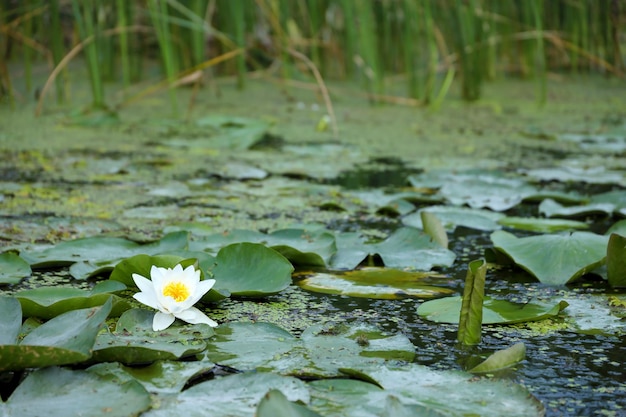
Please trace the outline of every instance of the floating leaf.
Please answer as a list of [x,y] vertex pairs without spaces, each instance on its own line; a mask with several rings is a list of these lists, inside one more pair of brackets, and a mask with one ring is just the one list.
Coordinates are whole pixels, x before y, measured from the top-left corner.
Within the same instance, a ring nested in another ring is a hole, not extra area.
[[125,299],[110,293],[122,290],[126,288],[122,283],[115,282],[116,285],[105,284],[110,288],[105,289],[102,285],[95,286],[91,291],[68,287],[41,287],[33,289],[20,291],[14,294],[20,303],[25,317],[36,317],[44,319],[50,319],[68,311],[93,307],[102,305],[110,299],[112,300],[112,309],[110,315],[114,317],[118,316],[131,307]]
[[496,231],[490,235],[495,248],[503,252],[513,259],[516,264],[533,275],[542,283],[552,285],[564,285],[595,269],[605,261],[608,237],[586,232],[574,232],[570,234],[544,235],[518,238],[511,234],[503,231]]
[[483,374],[496,372],[513,366],[525,359],[526,353],[526,348],[524,343],[518,343],[510,347],[502,350],[500,350],[495,352],[482,362],[468,371],[471,373],[479,373]]
[[[209,129],[209,146],[220,148],[225,148],[241,150],[248,149],[263,139],[270,125],[265,121],[242,117],[215,115],[209,115],[196,120],[196,125],[203,128],[213,128],[212,133]],[[202,145],[205,146],[204,140]]]
[[37,417],[42,416],[57,417],[74,416],[107,417],[125,417],[137,415],[151,407],[151,399],[149,394],[137,381],[131,381],[121,384],[85,371],[75,371],[54,367],[33,371],[26,378],[11,395],[5,403],[0,403],[0,414],[4,416]]
[[273,389],[281,391],[289,401],[297,401],[307,404],[310,397],[305,383],[296,378],[280,376],[272,373],[258,372],[260,373],[245,373],[219,377],[196,385],[175,396],[169,395],[157,395],[156,400],[160,405],[142,414],[142,417],[186,417],[200,414],[214,417],[253,416],[256,408],[266,394]]
[[501,225],[506,227],[542,233],[550,233],[578,229],[585,229],[590,228],[588,224],[583,222],[570,220],[556,219],[549,219],[529,217],[503,217],[496,222]]
[[20,255],[31,264],[32,268],[41,268],[65,266],[78,262],[89,262],[101,268],[105,262],[109,262],[111,267],[121,260],[137,254],[156,254],[186,248],[188,237],[186,231],[170,233],[158,241],[142,245],[126,239],[110,237],[91,237],[62,242],[50,248],[36,252],[24,252]]
[[11,345],[16,343],[18,335],[19,335],[22,323],[22,312],[20,304],[18,300],[12,297],[0,296],[0,345]]
[[210,326],[203,324],[187,325],[181,326],[173,325],[162,331],[156,333],[152,329],[153,312],[141,309],[133,309],[127,311],[119,318],[114,331],[98,334],[93,350],[93,361],[102,362],[120,362],[126,364],[143,364],[161,360],[172,360],[198,353],[206,348],[205,340],[212,336],[214,332]]
[[112,301],[107,301],[103,306],[93,308],[70,311],[52,319],[31,331],[18,344],[14,342],[0,346],[0,371],[14,370],[84,362],[91,356],[91,352],[96,336],[111,310]]
[[434,213],[448,231],[454,231],[456,227],[461,226],[472,229],[490,231],[502,228],[497,221],[505,216],[503,214],[487,210],[464,207],[446,206],[430,206],[410,215],[406,216],[402,219],[403,224],[422,229],[423,225],[421,217],[422,212]]
[[16,254],[11,252],[0,253],[0,284],[18,284],[22,279],[31,275],[31,269],[30,264]]
[[626,287],[626,237],[613,233],[610,236],[607,248],[607,275],[609,284],[613,287]]
[[255,413],[255,417],[322,417],[321,415],[314,412],[300,404],[289,401],[281,391],[273,389],[266,394],[260,402]]
[[317,325],[307,328],[299,339],[277,326],[267,323],[244,323],[234,322],[219,326],[216,330],[216,336],[208,341],[207,355],[210,361],[242,370],[273,371],[291,375],[309,377],[331,377],[339,375],[338,370],[339,365],[362,363],[366,356],[368,362],[383,363],[385,359],[391,359],[411,361],[415,355],[415,348],[405,335],[388,335],[373,326],[359,325],[343,325],[327,326]]
[[[498,300],[485,296],[483,304],[482,319],[482,324],[509,324],[542,320],[548,318],[554,317],[567,307],[568,303],[563,301],[556,303],[531,302],[525,303],[515,303],[505,300]],[[419,306],[417,310],[418,315],[427,319],[435,322],[455,324],[459,323],[459,312],[463,301],[461,296],[456,296],[426,301]]]
[[233,296],[260,297],[277,293],[288,287],[291,283],[291,274],[294,269],[290,262],[283,256],[277,252],[261,244],[251,243],[236,243],[222,248],[217,255],[216,260],[217,265],[212,270],[213,276],[219,283],[219,287],[228,290]]
[[449,294],[453,292],[449,289],[432,285],[437,283],[432,273],[424,272],[411,272],[388,268],[365,268],[341,273],[315,273],[301,280],[297,280],[297,285],[306,290],[316,292],[328,294],[337,294],[355,297],[381,299],[399,299],[408,297],[425,298]]
[[[502,380],[476,379],[471,374],[453,371],[437,371],[421,365],[413,364],[395,366],[387,364],[382,366],[378,365],[366,365],[350,368],[342,368],[342,372],[354,378],[377,384],[385,390],[369,390],[368,395],[362,395],[360,403],[355,404],[354,399],[349,397],[347,410],[334,415],[356,416],[359,409],[362,414],[365,409],[372,415],[381,415],[382,408],[387,406],[387,396],[394,396],[403,403],[419,405],[414,415],[438,416],[437,412],[447,416],[463,416],[500,417],[504,415],[511,417],[543,416],[545,412],[543,405],[522,386]],[[342,403],[338,396],[344,393],[340,389],[337,395],[327,390],[319,400],[317,394],[313,391],[312,406],[320,402]]]
[[115,378],[118,383],[124,383],[132,380],[136,380],[144,386],[146,390],[152,393],[169,393],[174,394],[182,391],[189,380],[200,375],[210,372],[213,368],[214,364],[207,361],[157,361],[149,365],[141,367],[137,366],[126,366],[116,362],[107,362],[94,365],[87,369],[90,373],[109,378]]
[[615,207],[612,203],[600,203],[572,206],[564,206],[551,199],[545,199],[540,204],[538,209],[540,214],[544,215],[547,217],[578,217],[596,214],[607,215],[612,213]]

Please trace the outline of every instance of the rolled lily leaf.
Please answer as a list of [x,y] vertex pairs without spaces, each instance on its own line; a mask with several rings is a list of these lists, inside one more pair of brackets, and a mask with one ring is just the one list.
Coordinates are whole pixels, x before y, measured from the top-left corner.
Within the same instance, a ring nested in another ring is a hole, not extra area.
[[524,343],[518,343],[510,347],[502,350],[500,350],[495,352],[482,362],[468,371],[471,373],[481,373],[479,374],[491,373],[512,367],[513,366],[525,359],[526,353],[526,348]]
[[603,236],[588,232],[574,232],[570,234],[544,235],[519,238],[510,233],[502,231],[497,231],[491,234],[491,239],[495,248],[505,253],[519,266],[533,275],[542,283],[552,285],[564,285],[593,270],[605,262],[608,236]]
[[476,345],[480,343],[483,311],[484,290],[487,265],[483,259],[469,262],[460,312],[458,333],[457,338],[460,343],[464,345]]
[[426,211],[421,211],[420,214],[424,230],[425,233],[430,236],[433,241],[437,243],[443,248],[448,248],[448,239],[446,231],[443,226],[436,214]]
[[608,281],[611,287],[626,287],[626,237],[613,233],[610,236],[607,248],[607,269]]

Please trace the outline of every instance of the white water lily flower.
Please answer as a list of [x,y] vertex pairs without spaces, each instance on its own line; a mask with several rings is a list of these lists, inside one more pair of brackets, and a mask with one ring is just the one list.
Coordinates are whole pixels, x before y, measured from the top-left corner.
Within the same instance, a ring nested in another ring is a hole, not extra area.
[[155,314],[153,321],[153,331],[159,331],[168,328],[177,318],[192,324],[204,323],[215,328],[218,324],[192,305],[201,299],[212,287],[216,283],[214,279],[200,281],[200,271],[191,266],[183,270],[182,266],[178,264],[172,269],[152,266],[150,272],[151,280],[137,274],[132,274],[132,278],[140,291],[132,296],[138,301],[148,306],[158,310]]

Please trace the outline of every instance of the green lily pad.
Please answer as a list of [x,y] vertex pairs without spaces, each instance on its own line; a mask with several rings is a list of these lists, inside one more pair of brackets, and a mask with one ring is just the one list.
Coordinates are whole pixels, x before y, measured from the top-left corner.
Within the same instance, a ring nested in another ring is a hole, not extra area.
[[[54,318],[29,332],[20,342],[14,341],[0,346],[0,371],[16,370],[57,365],[80,363],[90,358],[96,336],[111,310],[112,301],[107,301],[104,306],[70,311]],[[2,297],[0,303],[4,303],[15,304]],[[18,316],[12,314],[13,320]],[[14,327],[11,328],[14,335]]]
[[612,203],[592,203],[583,205],[567,206],[562,205],[551,199],[545,199],[540,204],[538,209],[539,213],[547,217],[579,217],[596,214],[605,215],[609,215],[614,211],[615,207]]
[[161,240],[143,245],[123,238],[105,237],[91,237],[62,242],[50,248],[36,252],[24,252],[19,255],[30,263],[32,268],[43,268],[67,266],[77,262],[89,262],[102,269],[104,262],[109,262],[112,269],[115,264],[121,260],[137,254],[156,254],[186,248],[188,240],[187,232],[175,232],[164,236]]
[[281,391],[273,389],[266,394],[260,402],[255,413],[255,417],[322,417],[321,415],[300,404],[289,401],[285,395]]
[[253,416],[257,407],[268,391],[275,390],[281,391],[289,401],[297,401],[305,404],[309,402],[310,395],[305,383],[296,378],[277,375],[270,373],[261,372],[257,373],[244,373],[220,377],[197,384],[177,395],[157,395],[156,400],[160,405],[142,414],[142,417],[186,417],[200,414],[215,417],[240,417]]
[[119,318],[114,331],[99,334],[93,348],[93,362],[120,362],[126,364],[144,364],[160,360],[173,360],[199,353],[206,348],[206,340],[214,334],[213,330],[210,326],[203,324],[187,325],[181,326],[173,325],[162,331],[156,333],[152,329],[153,312],[141,309],[133,309],[127,311]]
[[18,284],[22,279],[31,275],[32,271],[29,263],[16,254],[11,252],[0,253],[0,284]]
[[[405,404],[415,404],[419,406],[414,415],[432,415],[435,411],[447,416],[463,416],[500,417],[504,415],[520,417],[542,416],[546,413],[543,405],[522,386],[502,380],[476,379],[471,374],[453,371],[437,371],[414,363],[403,366],[393,366],[388,364],[383,366],[368,365],[351,368],[342,368],[343,373],[379,385],[385,391],[370,391],[367,396],[362,396],[360,404],[349,404],[349,408],[357,407],[361,410],[367,410],[373,415],[378,415],[387,404],[387,396],[394,396]],[[339,415],[358,415],[352,410]],[[325,395],[340,403],[330,392]]]
[[112,300],[112,307],[110,315],[114,317],[118,316],[130,308],[130,304],[123,298],[110,293],[126,289],[125,285],[117,281],[110,283],[106,281],[97,285],[90,291],[68,287],[41,287],[33,289],[20,291],[14,294],[15,298],[20,302],[24,317],[36,317],[44,319],[50,319],[68,311],[93,307],[102,305],[110,299]]
[[[557,316],[560,312],[568,306],[568,303],[563,301],[556,303],[531,302],[527,303],[515,303],[505,300],[493,299],[486,295],[483,303],[482,324],[510,324],[541,320]],[[455,296],[426,301],[417,308],[417,315],[434,322],[455,324],[459,323],[460,313],[462,302],[462,296]]]
[[604,193],[598,194],[591,197],[591,202],[597,204],[612,204],[614,207],[613,211],[618,213],[622,215],[626,215],[626,191],[622,190],[615,190]]
[[356,364],[364,361],[382,363],[386,359],[404,360],[409,361],[415,357],[415,348],[405,336],[400,334],[391,336],[384,333],[372,326],[353,326],[345,325],[327,326],[317,325],[307,328],[299,339],[277,326],[267,323],[246,323],[232,322],[216,328],[216,336],[208,342],[207,355],[210,361],[242,370],[272,371],[284,374],[305,377],[332,377],[338,375],[338,364]]
[[261,244],[253,243],[235,243],[221,249],[218,253],[216,259],[217,264],[211,271],[220,287],[230,292],[233,296],[260,297],[280,292],[289,286],[292,282],[291,275],[294,269],[290,262],[278,252]]
[[624,176],[621,172],[608,170],[602,166],[585,167],[569,166],[560,166],[562,167],[541,168],[529,170],[524,173],[529,176],[540,181],[552,181],[554,180],[564,182],[582,182],[594,184],[620,184],[624,181]]
[[502,350],[500,350],[495,352],[482,362],[469,370],[470,373],[481,374],[492,373],[512,367],[526,358],[526,348],[524,343],[518,343],[510,347]]
[[447,206],[432,206],[420,210],[403,218],[402,223],[409,226],[421,229],[423,228],[421,217],[421,212],[433,213],[441,222],[447,231],[454,231],[456,227],[461,226],[477,230],[492,231],[502,228],[497,221],[505,216],[503,214],[487,210],[463,207]]
[[503,226],[520,230],[524,230],[542,233],[550,233],[578,229],[585,229],[589,228],[589,224],[579,221],[559,219],[549,219],[529,217],[510,217],[506,216],[498,220],[497,223]]
[[574,232],[570,234],[544,235],[518,238],[508,232],[496,231],[490,235],[495,248],[505,253],[519,266],[533,275],[542,283],[552,285],[564,285],[593,270],[605,262],[608,237],[594,234],[589,232]]
[[322,230],[292,229],[280,229],[268,234],[247,230],[236,229],[227,233],[218,233],[207,236],[193,243],[192,247],[201,250],[215,252],[229,244],[246,242],[263,244],[279,252],[295,265],[318,266],[326,266],[332,256],[336,251],[334,235],[328,231]]
[[94,365],[88,368],[88,371],[99,376],[116,379],[118,383],[125,383],[132,380],[135,380],[142,384],[146,390],[152,393],[175,394],[182,391],[189,380],[200,375],[210,372],[215,365],[207,361],[157,361],[149,365],[141,367],[139,366],[126,366],[116,362],[107,362]]
[[31,372],[11,395],[5,403],[0,403],[0,415],[7,416],[33,417],[44,416],[54,417],[77,416],[81,415],[93,417],[125,417],[137,415],[151,407],[151,399],[149,394],[137,381],[131,381],[121,384],[85,371],[74,371],[56,367],[52,367]]
[[430,270],[435,266],[450,267],[456,256],[453,252],[434,243],[429,236],[415,228],[405,227],[397,230],[384,241],[376,243],[366,243],[359,235],[352,233],[340,234],[336,236],[337,242],[337,252],[330,262],[333,269],[354,269],[368,256],[379,255],[386,267],[393,268],[401,268],[426,271]]
[[411,272],[388,268],[365,268],[356,270],[336,273],[315,273],[303,279],[296,281],[297,285],[306,290],[320,293],[345,295],[353,297],[383,299],[400,299],[409,297],[420,298],[429,298],[453,293],[451,289],[435,286],[437,280],[432,278],[434,274],[426,272]]
[[0,321],[0,345],[10,345],[15,343],[19,335],[22,324],[22,312],[20,304],[18,300],[12,297],[0,296],[0,317],[2,318]]

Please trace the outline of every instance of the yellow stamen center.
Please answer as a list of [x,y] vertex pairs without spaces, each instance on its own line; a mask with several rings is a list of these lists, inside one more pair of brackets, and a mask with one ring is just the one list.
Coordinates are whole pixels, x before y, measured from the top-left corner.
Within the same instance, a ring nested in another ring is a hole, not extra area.
[[181,302],[188,298],[190,294],[188,287],[184,283],[180,282],[169,282],[163,289],[163,295],[171,297],[177,302]]

